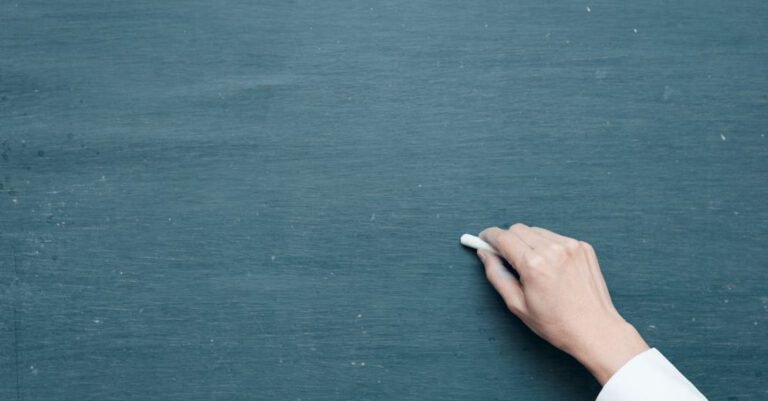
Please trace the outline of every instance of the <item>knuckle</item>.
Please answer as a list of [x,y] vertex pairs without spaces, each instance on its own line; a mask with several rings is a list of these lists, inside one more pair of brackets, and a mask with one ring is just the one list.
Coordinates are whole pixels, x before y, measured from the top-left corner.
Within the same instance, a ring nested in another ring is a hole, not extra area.
[[579,241],[571,239],[570,239],[568,240],[567,240],[564,246],[567,252],[572,253],[576,252],[579,248],[580,244],[579,245]]
[[594,249],[591,244],[588,243],[584,241],[580,241],[579,244],[581,248],[588,252],[593,253],[594,253]]
[[530,253],[525,256],[525,262],[529,267],[533,268],[537,268],[542,267],[545,262],[544,258],[541,256],[537,254],[533,253]]
[[515,232],[520,232],[525,229],[525,225],[521,223],[516,223],[512,225],[509,230]]
[[566,252],[566,248],[562,245],[554,243],[555,244],[550,244],[548,248],[548,252],[552,255],[557,257],[564,256]]

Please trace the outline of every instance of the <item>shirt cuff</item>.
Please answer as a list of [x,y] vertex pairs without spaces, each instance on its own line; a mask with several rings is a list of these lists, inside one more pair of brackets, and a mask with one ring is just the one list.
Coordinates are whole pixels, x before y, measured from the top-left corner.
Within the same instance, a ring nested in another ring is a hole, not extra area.
[[705,397],[656,349],[652,348],[634,357],[616,372],[607,382],[597,397],[597,401],[706,401]]

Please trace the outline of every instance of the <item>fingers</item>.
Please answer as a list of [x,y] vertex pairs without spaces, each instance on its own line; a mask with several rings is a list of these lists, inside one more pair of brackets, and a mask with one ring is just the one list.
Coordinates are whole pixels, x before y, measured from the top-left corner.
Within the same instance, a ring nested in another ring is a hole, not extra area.
[[[578,246],[578,241],[572,240],[575,244],[570,244],[565,237],[560,236],[547,230],[541,229],[537,230],[524,224],[518,223],[510,227],[510,231],[514,233],[525,242],[532,247],[536,255],[540,255],[545,259],[550,262],[549,267],[552,268],[560,267],[567,258],[570,253]],[[531,265],[530,261],[529,257],[529,265]]]
[[518,315],[524,312],[525,308],[525,301],[523,291],[519,282],[507,269],[499,257],[490,252],[478,249],[477,253],[484,265],[487,278],[504,300],[509,310]]
[[510,227],[509,231],[513,232],[534,250],[545,249],[553,242],[551,240],[540,235],[530,227],[524,224],[520,223],[516,223]]
[[480,237],[494,247],[521,275],[525,274],[526,266],[526,259],[532,251],[532,248],[524,242],[516,235],[512,232],[495,227],[490,227],[479,234]]
[[571,256],[578,254],[582,254],[585,249],[583,243],[576,240],[539,227],[530,227],[524,224],[518,223],[511,226],[509,230],[504,230],[494,227],[489,228],[483,231],[479,236],[498,250],[503,257],[509,261],[520,274],[523,282],[533,270],[540,270],[544,268],[560,268],[564,266]]

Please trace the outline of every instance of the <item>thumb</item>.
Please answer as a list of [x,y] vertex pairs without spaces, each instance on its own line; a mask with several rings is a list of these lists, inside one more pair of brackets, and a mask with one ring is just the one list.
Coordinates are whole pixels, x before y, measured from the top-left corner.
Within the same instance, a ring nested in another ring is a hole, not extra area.
[[487,278],[504,300],[509,310],[513,313],[518,316],[525,311],[525,300],[523,290],[521,285],[517,278],[504,266],[502,260],[496,255],[490,252],[478,249],[477,253],[484,265]]

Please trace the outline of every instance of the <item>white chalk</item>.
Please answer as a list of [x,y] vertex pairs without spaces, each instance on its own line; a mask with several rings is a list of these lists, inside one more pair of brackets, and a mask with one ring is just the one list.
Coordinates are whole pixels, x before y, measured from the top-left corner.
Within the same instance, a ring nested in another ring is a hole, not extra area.
[[498,255],[500,254],[489,244],[478,237],[468,234],[463,234],[460,239],[461,244],[468,247],[475,249],[480,249],[488,251]]

